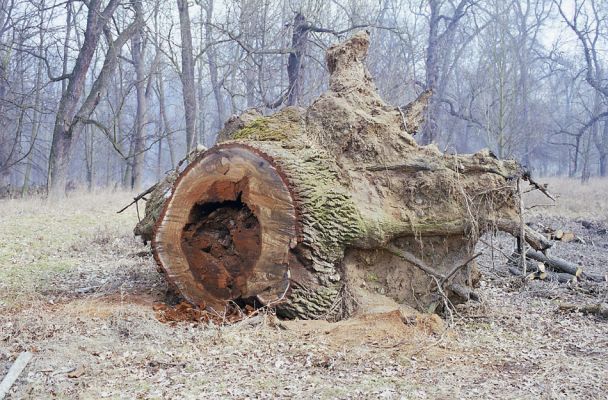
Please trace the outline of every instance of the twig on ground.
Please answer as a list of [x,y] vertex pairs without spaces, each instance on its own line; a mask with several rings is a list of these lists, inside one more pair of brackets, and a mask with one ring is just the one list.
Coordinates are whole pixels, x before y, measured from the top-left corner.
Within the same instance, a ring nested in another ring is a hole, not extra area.
[[535,208],[538,207],[554,207],[557,205],[555,204],[535,204],[537,205],[533,205],[525,208],[527,209],[525,210],[530,210]]
[[0,400],[4,399],[10,390],[12,386],[16,381],[20,375],[32,358],[32,353],[28,352],[22,352],[10,368],[8,372],[0,384]]
[[602,303],[583,305],[581,305],[566,303],[559,305],[559,311],[576,311],[580,312],[584,314],[593,314],[604,318],[608,318],[608,303]]

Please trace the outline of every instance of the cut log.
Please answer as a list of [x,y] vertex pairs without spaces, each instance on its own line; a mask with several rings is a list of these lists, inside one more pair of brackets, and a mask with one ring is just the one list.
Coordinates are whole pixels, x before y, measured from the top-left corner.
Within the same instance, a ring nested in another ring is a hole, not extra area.
[[[239,299],[274,306],[283,317],[343,319],[368,302],[366,295],[381,296],[425,310],[438,301],[437,278],[455,302],[475,297],[470,290],[475,268],[473,249],[481,233],[498,228],[517,234],[519,226],[518,195],[514,182],[525,172],[516,162],[498,160],[487,150],[471,155],[450,155],[439,152],[435,145],[419,147],[405,128],[404,121],[417,120],[382,102],[363,63],[369,43],[369,36],[363,32],[328,50],[329,89],[306,110],[290,106],[269,117],[250,112],[231,121],[222,132],[220,144],[198,155],[177,178],[156,187],[146,207],[146,216],[136,228],[136,233],[153,238],[153,254],[170,281],[189,302],[221,312],[228,302]],[[534,249],[545,250],[551,243],[529,229],[524,236]],[[404,108],[418,113],[423,104]]]
[[458,296],[461,300],[465,301],[472,300],[476,301],[480,301],[479,295],[472,289],[462,285],[458,284],[453,284],[448,286],[448,290]]
[[594,282],[608,282],[608,274],[604,275],[595,274],[591,274],[584,271],[581,275],[582,279]]
[[288,271],[289,251],[297,239],[295,206],[288,187],[268,156],[245,146],[233,144],[214,148],[187,168],[176,183],[174,193],[160,216],[153,245],[158,262],[165,267],[168,279],[176,285],[181,294],[193,303],[221,309],[227,300],[257,296],[264,303],[279,299],[287,288],[289,279]]
[[577,239],[576,235],[572,232],[564,232],[560,240],[563,242],[568,243],[576,240]]
[[[540,233],[527,226],[524,227],[525,241],[534,249],[540,251],[546,250],[552,247],[553,243]],[[507,232],[513,236],[519,238],[520,234],[520,222],[513,220],[501,219],[495,221],[496,228],[501,231]]]
[[579,266],[567,261],[557,257],[551,256],[546,255],[538,251],[530,250],[526,253],[526,257],[543,263],[556,271],[573,275],[579,278],[583,272],[583,269]]
[[[527,280],[545,280],[548,276],[546,272],[538,270],[527,270],[525,278]],[[513,266],[509,266],[508,269],[511,274],[515,276],[519,276],[519,277],[523,276],[523,272],[520,268]]]
[[579,279],[575,275],[567,273],[559,272],[545,272],[546,276],[543,279],[545,280],[562,283],[577,283]]
[[[542,272],[546,272],[546,266],[541,262],[527,258],[526,259],[526,271],[532,273],[537,271]],[[507,264],[513,267],[521,269],[521,262],[519,253],[515,250],[508,259]]]

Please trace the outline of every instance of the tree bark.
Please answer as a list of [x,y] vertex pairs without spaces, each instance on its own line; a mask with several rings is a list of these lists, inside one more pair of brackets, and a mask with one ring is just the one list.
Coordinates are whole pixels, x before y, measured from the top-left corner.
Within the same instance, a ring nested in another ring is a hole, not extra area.
[[134,135],[134,148],[133,163],[131,179],[131,189],[139,191],[142,185],[145,156],[145,132],[147,121],[147,105],[146,86],[145,57],[143,15],[142,2],[138,0],[134,2],[136,18],[139,22],[139,28],[132,38],[132,49],[133,63],[135,71],[136,105],[136,110]]
[[197,113],[196,90],[194,65],[193,46],[188,1],[186,0],[177,0],[178,9],[180,24],[182,69],[180,74],[180,78],[182,83],[182,92],[184,105],[186,128],[186,134],[187,154],[196,146],[196,131]]
[[303,75],[302,77],[304,59],[310,28],[303,14],[297,12],[293,20],[292,47],[292,51],[289,55],[287,68],[289,83],[286,105],[291,106],[298,105],[302,95]]

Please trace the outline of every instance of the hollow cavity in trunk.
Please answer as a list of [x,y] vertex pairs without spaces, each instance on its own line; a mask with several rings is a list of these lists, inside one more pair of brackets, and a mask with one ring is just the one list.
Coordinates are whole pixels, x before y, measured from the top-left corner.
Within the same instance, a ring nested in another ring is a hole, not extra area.
[[242,202],[239,195],[236,201],[231,201],[197,204],[192,208],[188,223],[183,227],[181,245],[192,273],[208,292],[217,298],[227,300],[238,298],[245,290],[246,282],[252,271],[260,254],[261,247],[260,226],[258,220],[246,204]]

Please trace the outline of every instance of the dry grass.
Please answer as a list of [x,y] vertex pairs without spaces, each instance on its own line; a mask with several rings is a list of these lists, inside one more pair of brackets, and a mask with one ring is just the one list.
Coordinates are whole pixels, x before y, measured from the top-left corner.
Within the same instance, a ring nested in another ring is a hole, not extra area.
[[[581,218],[596,221],[608,222],[608,178],[594,178],[585,184],[581,184],[580,180],[576,179],[560,178],[543,178],[541,181],[549,184],[548,188],[551,193],[557,195],[558,199],[554,206],[549,207],[535,208],[531,214],[539,215],[558,216],[567,217],[573,219]],[[551,200],[545,197],[537,191],[528,195],[526,201],[527,204],[552,204]]]
[[124,276],[133,273],[138,274],[140,261],[129,256],[144,249],[132,236],[133,212],[122,214],[115,213],[128,199],[128,193],[118,193],[108,195],[75,194],[63,202],[53,203],[43,199],[5,200],[0,203],[0,305],[11,308],[38,301],[47,302],[57,296],[66,296],[79,289],[102,285],[109,277]]
[[[457,311],[455,326],[445,330],[432,319],[402,319],[392,313],[334,324],[311,321],[281,322],[278,326],[271,316],[256,324],[217,327],[212,325],[182,323],[172,326],[156,321],[151,305],[165,299],[165,285],[152,260],[137,254],[146,249],[130,234],[136,219],[134,208],[119,216],[114,212],[129,201],[129,193],[87,195],[82,193],[55,205],[42,200],[0,201],[0,373],[1,377],[21,350],[35,351],[34,358],[14,388],[13,398],[128,398],[303,398],[327,399],[340,398],[424,398],[603,398],[608,390],[608,323],[585,315],[557,313],[557,304],[564,295],[582,301],[597,301],[591,297],[542,287],[519,288],[494,274],[487,259],[482,264],[486,277],[481,290],[485,303],[470,305]],[[85,373],[78,378],[68,378],[68,371],[82,367]],[[588,211],[579,205],[579,214]]]

